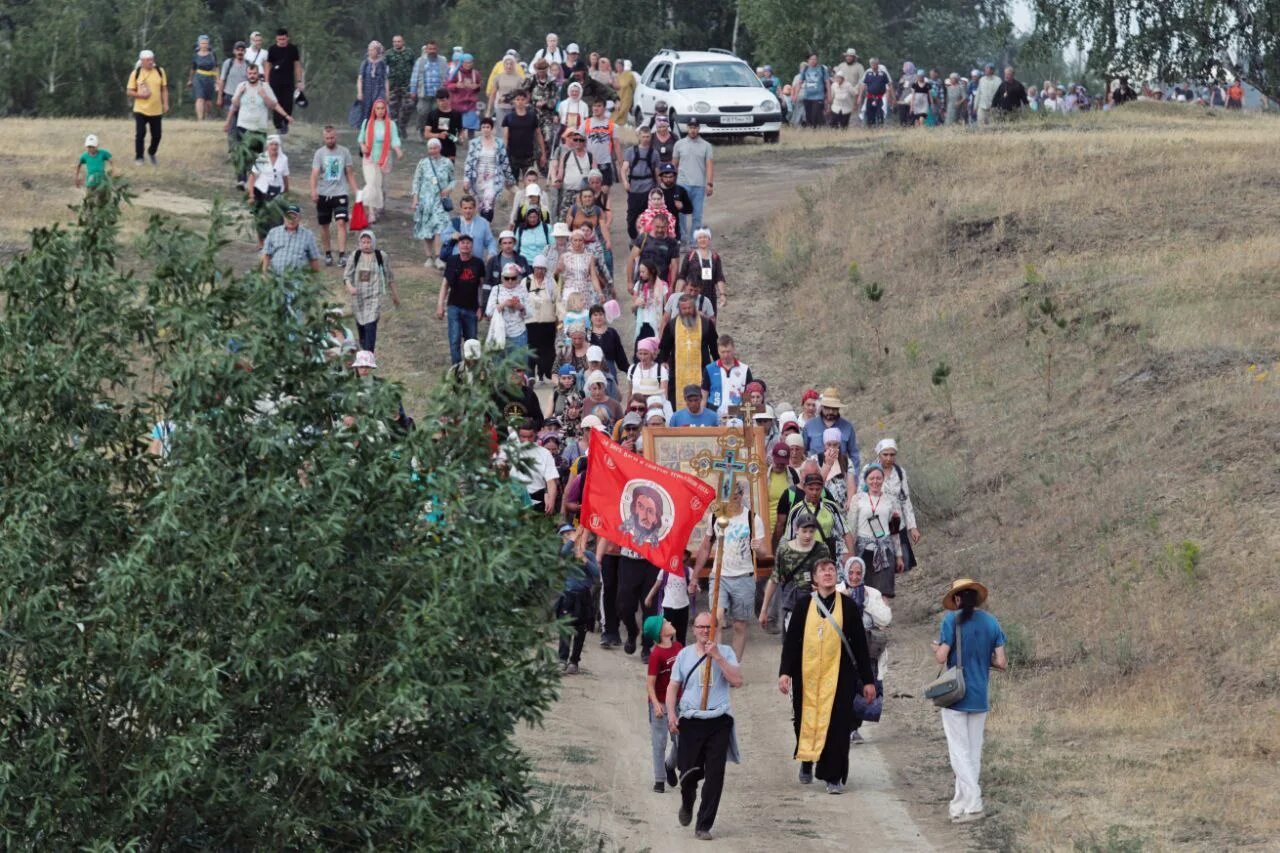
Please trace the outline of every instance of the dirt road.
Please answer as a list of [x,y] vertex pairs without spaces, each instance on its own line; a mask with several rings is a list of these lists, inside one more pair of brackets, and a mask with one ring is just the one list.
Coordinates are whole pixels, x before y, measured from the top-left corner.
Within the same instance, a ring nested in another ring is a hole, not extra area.
[[[789,701],[776,690],[779,641],[752,624],[744,664],[745,686],[734,693],[733,704],[744,761],[729,767],[724,796],[714,832],[722,850],[754,851],[847,849],[852,842],[872,850],[963,850],[963,840],[945,824],[945,806],[939,801],[936,778],[916,787],[921,767],[937,766],[939,730],[931,740],[917,737],[935,725],[918,699],[890,699],[884,724],[866,726],[870,743],[852,748],[849,786],[845,796],[827,795],[821,783],[805,786],[798,784]],[[654,793],[645,705],[645,671],[638,656],[600,648],[595,634],[588,636],[581,674],[564,678],[562,695],[546,729],[521,732],[520,739],[536,758],[543,779],[560,789],[582,823],[603,833],[620,850],[679,851],[696,847],[692,829],[677,825],[678,792]],[[766,376],[779,377],[785,366],[771,362],[768,341],[788,328],[781,297],[759,273],[763,230],[769,216],[796,197],[796,188],[822,179],[830,170],[850,161],[849,151],[770,154],[724,162],[716,171],[716,195],[710,200],[707,220],[726,265],[729,305],[720,318],[721,328],[738,336],[740,354]],[[923,629],[899,629],[894,669],[905,685],[919,682],[929,663],[919,650],[928,646]],[[614,240],[626,239],[618,227]]]

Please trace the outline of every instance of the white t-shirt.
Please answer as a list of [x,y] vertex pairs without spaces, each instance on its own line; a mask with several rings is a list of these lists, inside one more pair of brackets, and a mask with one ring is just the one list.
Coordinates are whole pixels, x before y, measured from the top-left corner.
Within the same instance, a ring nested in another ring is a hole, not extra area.
[[527,473],[520,470],[516,464],[512,463],[510,478],[525,485],[527,491],[531,494],[545,489],[548,481],[560,479],[553,456],[546,448],[538,444],[528,445],[517,444],[509,450],[509,455],[519,455],[530,465]]
[[255,65],[262,71],[266,63],[268,52],[267,47],[263,47],[255,49],[251,44],[246,48],[245,57],[245,61]]
[[[725,530],[725,536],[722,567],[722,577],[737,577],[751,574],[754,570],[751,547],[753,541],[764,539],[765,533],[763,523],[759,515],[744,508],[737,516],[731,519]],[[716,529],[714,515],[709,513],[704,537],[714,536]],[[748,530],[748,516],[752,519],[752,532]],[[716,547],[713,540],[712,549]]]
[[235,94],[240,98],[237,116],[237,126],[245,130],[267,131],[270,126],[271,109],[267,105],[268,98],[274,103],[276,98],[269,84],[260,80],[258,86],[252,86],[247,82],[240,84]]
[[264,151],[258,157],[252,169],[254,189],[265,194],[272,186],[283,188],[284,184],[284,178],[290,174],[288,158],[283,151],[279,152],[274,163],[270,161],[268,154]]
[[667,366],[656,362],[646,369],[640,362],[635,362],[628,370],[628,380],[633,387],[638,381],[648,379],[656,381],[660,384],[668,381],[669,373]]
[[663,608],[678,609],[687,608],[690,603],[687,582],[682,571],[678,574],[666,572],[665,584],[663,592]]

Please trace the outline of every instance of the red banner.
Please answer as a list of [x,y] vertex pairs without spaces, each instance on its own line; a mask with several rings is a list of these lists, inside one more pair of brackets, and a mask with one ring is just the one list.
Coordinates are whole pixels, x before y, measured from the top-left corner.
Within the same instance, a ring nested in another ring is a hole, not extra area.
[[596,534],[622,547],[632,550],[654,565],[670,573],[682,574],[683,554],[693,530],[716,495],[713,487],[694,475],[668,469],[624,449],[599,430],[590,430],[587,472],[581,507],[582,524]]

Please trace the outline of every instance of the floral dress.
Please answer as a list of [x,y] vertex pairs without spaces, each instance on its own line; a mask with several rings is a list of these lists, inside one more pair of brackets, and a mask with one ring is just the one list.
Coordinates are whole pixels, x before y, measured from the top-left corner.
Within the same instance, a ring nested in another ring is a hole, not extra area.
[[564,253],[562,258],[564,266],[562,277],[562,299],[566,302],[573,293],[582,293],[585,299],[585,305],[589,307],[596,303],[596,293],[593,286],[590,271],[595,259],[589,251],[575,252],[571,250]]
[[427,156],[420,161],[415,172],[412,192],[419,200],[414,212],[414,235],[416,239],[424,240],[433,238],[442,233],[449,224],[449,215],[443,206],[440,191],[453,188],[454,182],[453,163],[446,158]]
[[367,120],[371,114],[373,106],[376,100],[386,98],[388,68],[386,62],[380,59],[374,63],[365,58],[360,70],[362,98],[361,102],[362,120]]
[[486,146],[483,139],[478,138],[472,140],[469,145],[464,167],[464,176],[472,191],[478,198],[478,207],[482,214],[491,219],[497,198],[505,187],[514,183],[514,179],[505,145],[500,140],[494,139],[491,145]]

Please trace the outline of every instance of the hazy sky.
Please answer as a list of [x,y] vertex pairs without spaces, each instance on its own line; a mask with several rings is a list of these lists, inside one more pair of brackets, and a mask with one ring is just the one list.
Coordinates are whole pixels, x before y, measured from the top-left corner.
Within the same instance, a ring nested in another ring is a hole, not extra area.
[[1010,6],[1013,23],[1018,30],[1023,32],[1027,32],[1031,29],[1034,18],[1031,5],[1031,0],[1011,0]]

